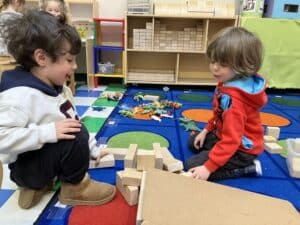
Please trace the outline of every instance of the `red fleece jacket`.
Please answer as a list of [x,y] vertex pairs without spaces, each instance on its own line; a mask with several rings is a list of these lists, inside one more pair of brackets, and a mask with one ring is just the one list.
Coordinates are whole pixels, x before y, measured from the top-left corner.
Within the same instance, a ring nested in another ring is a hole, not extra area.
[[[264,150],[263,139],[264,131],[261,122],[259,111],[267,102],[267,96],[265,92],[265,84],[263,89],[256,93],[249,93],[239,88],[226,86],[222,83],[219,83],[216,88],[213,103],[213,118],[210,119],[206,127],[209,132],[215,131],[219,139],[219,140],[212,149],[209,154],[209,158],[204,165],[210,172],[214,172],[220,167],[221,167],[234,155],[236,151],[242,151],[249,154],[258,155]],[[220,99],[225,94],[231,98],[231,103],[228,109],[223,110],[220,105]],[[242,143],[242,138],[243,136],[250,140],[254,146],[250,149],[244,147]]]

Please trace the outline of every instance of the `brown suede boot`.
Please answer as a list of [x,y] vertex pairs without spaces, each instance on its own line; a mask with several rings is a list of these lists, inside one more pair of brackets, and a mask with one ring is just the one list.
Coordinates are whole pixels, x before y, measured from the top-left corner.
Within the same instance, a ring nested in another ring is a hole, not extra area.
[[42,198],[46,193],[51,191],[52,190],[52,186],[51,185],[47,185],[47,186],[40,190],[36,190],[27,188],[21,188],[20,191],[18,202],[18,204],[21,208],[26,209],[28,209],[34,206],[38,203],[39,203]]
[[66,183],[62,182],[60,191],[59,200],[62,204],[73,205],[99,205],[104,204],[112,200],[116,192],[116,188],[112,185],[95,181],[91,179],[87,173],[82,181],[78,184],[74,184]]

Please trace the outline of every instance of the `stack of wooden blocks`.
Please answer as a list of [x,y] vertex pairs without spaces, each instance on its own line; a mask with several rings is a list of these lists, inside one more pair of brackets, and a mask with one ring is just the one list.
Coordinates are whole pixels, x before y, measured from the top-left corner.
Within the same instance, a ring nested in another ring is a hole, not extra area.
[[147,22],[146,25],[146,29],[133,29],[133,48],[136,49],[152,49],[152,31],[153,27],[151,22]]
[[154,49],[160,50],[195,51],[199,51],[203,50],[203,24],[201,23],[197,24],[196,27],[186,27],[181,31],[175,31],[167,30],[167,28],[166,24],[163,24],[158,20],[155,21],[154,32]]
[[283,149],[282,148],[278,143],[277,145],[277,141],[279,137],[280,133],[280,128],[278,127],[267,127],[266,130],[264,138],[265,150],[269,152],[270,153],[281,153]]
[[139,189],[142,181],[143,171],[153,168],[166,170],[170,172],[181,172],[183,169],[183,165],[181,161],[174,158],[173,156],[166,147],[161,147],[159,143],[153,143],[153,150],[148,150],[138,149],[138,146],[135,144],[131,144],[128,149],[124,149],[108,148],[106,150],[113,154],[115,158],[120,160],[123,159],[124,161],[124,170],[117,172],[116,182],[116,186],[123,196],[129,205],[134,205],[138,203]]

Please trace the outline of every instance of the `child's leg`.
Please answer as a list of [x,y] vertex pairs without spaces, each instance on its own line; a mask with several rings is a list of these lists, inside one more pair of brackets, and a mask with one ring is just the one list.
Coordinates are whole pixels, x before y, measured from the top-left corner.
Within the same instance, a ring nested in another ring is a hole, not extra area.
[[186,160],[185,165],[186,170],[188,170],[195,167],[203,165],[208,159],[208,157],[209,151],[207,150],[203,150],[197,154],[192,156]]
[[248,172],[247,167],[253,166],[254,160],[257,156],[256,155],[252,155],[239,151],[238,150],[227,163],[222,167],[218,169],[218,170],[211,174],[208,180],[220,180],[250,175]]
[[81,131],[75,134],[76,138],[72,140],[64,140],[54,143],[45,144],[40,150],[30,151],[19,155],[17,161],[9,165],[11,172],[10,176],[13,181],[20,186],[32,189],[43,189],[54,177],[58,176],[62,181],[72,183],[79,183],[83,178],[88,168],[89,162],[89,156],[88,133],[84,126],[82,126]]

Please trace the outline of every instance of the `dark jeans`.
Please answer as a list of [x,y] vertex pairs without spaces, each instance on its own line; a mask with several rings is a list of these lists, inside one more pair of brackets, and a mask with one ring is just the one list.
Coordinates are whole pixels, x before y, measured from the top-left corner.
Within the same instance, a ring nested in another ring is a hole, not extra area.
[[75,184],[80,182],[83,178],[88,169],[89,163],[89,136],[88,132],[84,126],[82,126],[81,131],[75,134],[77,138],[70,140],[61,140],[56,143],[46,143],[41,149],[27,152],[20,154],[14,163],[9,164],[10,174],[10,179],[20,186],[35,189],[40,189],[44,187],[56,177],[61,181]]
[[[252,155],[241,151],[237,151],[229,160],[225,165],[218,169],[213,173],[209,176],[208,180],[220,180],[238,177],[234,171],[236,169],[244,168],[253,164],[253,160],[258,156]],[[218,139],[214,133],[210,132],[207,135],[204,143],[202,148],[198,150],[194,146],[194,140],[198,133],[190,136],[188,143],[189,147],[193,152],[198,154],[192,156],[186,160],[185,165],[186,169],[188,170],[194,167],[200,166],[204,164],[208,159],[209,153],[213,146],[217,143]]]

